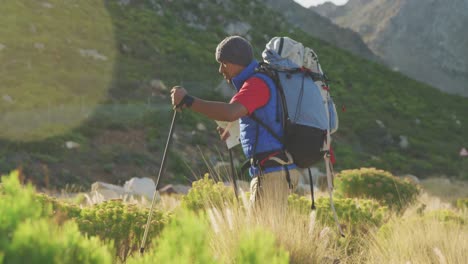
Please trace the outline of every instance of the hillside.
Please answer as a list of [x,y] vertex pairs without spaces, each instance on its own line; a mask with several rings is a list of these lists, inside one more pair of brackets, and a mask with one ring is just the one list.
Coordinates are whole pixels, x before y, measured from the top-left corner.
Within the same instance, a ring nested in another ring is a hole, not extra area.
[[288,22],[294,25],[314,37],[325,41],[337,47],[348,51],[358,56],[374,61],[381,61],[366,45],[359,34],[347,28],[338,26],[329,20],[303,7],[292,0],[267,0],[264,2],[274,10],[282,14]]
[[328,18],[341,27],[353,30],[358,33],[373,52],[378,55],[390,66],[415,79],[419,80],[446,92],[468,96],[468,39],[464,27],[468,22],[468,1],[460,0],[445,2],[441,1],[375,0],[370,1],[356,0],[350,0],[346,5],[338,6],[328,3],[310,8],[318,13]]
[[[7,75],[0,75],[2,82],[9,80],[12,86],[2,86],[0,94],[9,107],[2,107],[1,121],[3,126],[0,144],[0,172],[5,173],[20,166],[36,185],[61,188],[68,184],[87,185],[97,180],[120,184],[131,177],[156,176],[169,128],[171,112],[167,87],[183,85],[194,95],[214,99],[222,98],[215,89],[221,81],[214,58],[214,50],[219,41],[229,34],[239,33],[251,39],[258,59],[266,42],[273,36],[286,35],[299,40],[316,50],[329,77],[337,105],[347,110],[340,113],[340,129],[333,144],[338,158],[337,170],[369,166],[373,166],[401,174],[411,173],[421,177],[439,174],[468,178],[468,160],[459,158],[458,153],[461,147],[468,145],[468,100],[454,95],[447,95],[422,83],[410,79],[379,64],[365,60],[308,35],[300,29],[292,26],[283,18],[259,1],[236,0],[198,1],[179,0],[167,1],[105,1],[99,7],[86,1],[75,4],[61,0],[55,0],[44,6],[37,2],[27,6],[9,1],[6,6],[9,14],[23,14],[36,21],[34,25],[40,41],[30,37],[19,38],[33,29],[29,23],[18,23],[16,30],[3,26],[0,36],[4,48],[0,52],[0,58],[5,64],[17,62],[20,55],[30,58],[31,63],[17,63],[18,69],[11,68]],[[214,122],[185,110],[177,120],[174,144],[169,157],[168,173],[161,183],[185,182],[207,170],[207,166],[228,157],[214,130]],[[77,110],[84,119],[65,128],[63,124],[77,115]],[[9,24],[16,20],[1,13],[0,23]],[[43,131],[41,125],[19,130],[32,121],[47,125]],[[88,40],[69,50],[70,45],[53,45],[53,43],[75,43]],[[57,91],[80,91],[85,95],[64,94],[60,95]],[[88,59],[80,65],[76,53]],[[73,72],[72,76],[55,74],[60,71]],[[103,89],[102,97],[91,93]],[[236,155],[238,160],[244,160],[237,148]],[[8,48],[16,46],[23,48],[16,51]],[[35,58],[36,54],[49,55]]]

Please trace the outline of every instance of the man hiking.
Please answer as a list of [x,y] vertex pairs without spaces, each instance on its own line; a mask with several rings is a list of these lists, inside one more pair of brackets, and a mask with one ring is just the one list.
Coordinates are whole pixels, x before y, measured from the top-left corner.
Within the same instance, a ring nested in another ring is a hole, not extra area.
[[[251,192],[250,203],[260,206],[264,204],[273,202],[270,206],[277,208],[286,208],[288,195],[297,185],[300,174],[292,160],[291,156],[285,153],[283,144],[273,136],[271,132],[282,137],[284,133],[282,123],[282,116],[280,103],[274,81],[265,74],[256,72],[259,64],[253,57],[253,50],[251,44],[245,39],[239,36],[230,36],[221,41],[216,48],[215,56],[220,65],[219,71],[227,81],[237,92],[229,103],[203,100],[189,95],[183,87],[177,86],[173,87],[171,91],[172,104],[181,108],[187,108],[204,115],[211,119],[231,122],[240,119],[240,139],[243,150],[246,156],[251,162],[249,173],[252,178],[250,186]],[[269,131],[257,122],[259,120],[265,124],[273,131]],[[217,128],[221,135],[225,131],[221,128]],[[221,139],[226,140],[226,135]]]

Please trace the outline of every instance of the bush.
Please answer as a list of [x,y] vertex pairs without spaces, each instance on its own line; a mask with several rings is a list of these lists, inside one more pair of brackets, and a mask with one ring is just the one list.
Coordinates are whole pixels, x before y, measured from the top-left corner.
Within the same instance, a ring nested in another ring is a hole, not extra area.
[[406,179],[401,179],[394,176],[389,172],[372,168],[360,168],[362,169],[350,170],[345,170],[338,174],[335,185],[338,195],[347,198],[354,198],[375,199],[380,203],[401,214],[415,200],[420,191],[419,187],[415,185]]
[[54,216],[59,223],[61,220],[65,220],[80,217],[81,209],[76,205],[67,203],[61,201],[56,198],[49,196],[45,194],[35,194],[35,199],[41,203],[44,208],[51,208],[50,216]]
[[112,263],[112,256],[109,250],[96,238],[87,238],[81,235],[75,223],[67,222],[62,226],[50,220],[53,206],[47,200],[46,196],[37,195],[31,185],[21,186],[18,178],[20,173],[16,171],[7,176],[2,177],[0,193],[0,263]]
[[[149,211],[148,209],[142,209],[132,204],[128,204],[124,203],[120,200],[112,200],[82,210],[80,215],[76,220],[82,232],[93,236],[97,236],[106,241],[113,241],[119,257],[123,262],[130,255],[140,247]],[[148,234],[148,241],[157,236],[161,231],[168,220],[169,215],[153,209],[151,227]]]
[[459,198],[461,199],[457,199],[456,203],[456,207],[461,210],[465,210],[468,209],[468,198]]
[[440,210],[436,210],[428,212],[423,216],[426,218],[430,218],[428,219],[434,218],[440,222],[446,223],[461,224],[461,225],[465,224],[466,220],[464,217],[454,211],[446,209],[438,209]]
[[186,264],[197,263],[202,264],[217,263],[214,258],[209,243],[209,227],[207,221],[200,218],[192,212],[188,211],[180,211],[177,216],[173,218],[166,228],[162,231],[161,236],[151,250],[141,257],[130,258],[127,262],[129,264],[141,264],[164,263],[175,263]]
[[94,263],[98,264],[113,263],[112,255],[107,247],[95,237],[87,238],[81,235],[75,222],[68,222],[61,226],[53,225],[46,219],[42,219],[37,221],[28,220],[21,223],[14,233],[11,243],[5,252],[4,263],[58,263],[63,264],[86,263]]
[[38,220],[46,216],[50,215],[51,209],[50,207],[43,207],[41,203],[35,199],[35,195],[34,188],[30,185],[22,187],[18,179],[19,175],[19,171],[14,171],[8,176],[4,176],[1,178],[0,201],[0,250],[6,248],[11,241],[12,234],[20,223],[26,220]]
[[[387,220],[388,212],[387,208],[372,200],[344,198],[334,198],[333,201],[340,224],[347,229],[347,233],[355,234],[361,231],[366,230],[370,227],[380,227]],[[316,204],[317,220],[326,225],[334,226],[335,222],[330,204],[329,198],[322,197],[317,199],[316,200]],[[289,196],[288,203],[291,210],[294,210],[303,214],[309,214],[311,211],[311,201],[305,197],[294,194]]]
[[193,182],[192,187],[187,195],[183,197],[182,202],[182,206],[190,210],[197,211],[209,207],[224,208],[226,204],[230,205],[234,203],[235,199],[235,196],[232,189],[227,187],[221,182],[216,183],[213,179],[209,178],[209,174],[205,174],[203,179]]
[[248,264],[273,263],[271,264],[289,263],[289,255],[287,251],[282,248],[277,248],[274,235],[269,232],[262,230],[258,229],[253,231],[244,231],[241,235],[238,247],[235,252],[235,259],[234,263],[250,263]]

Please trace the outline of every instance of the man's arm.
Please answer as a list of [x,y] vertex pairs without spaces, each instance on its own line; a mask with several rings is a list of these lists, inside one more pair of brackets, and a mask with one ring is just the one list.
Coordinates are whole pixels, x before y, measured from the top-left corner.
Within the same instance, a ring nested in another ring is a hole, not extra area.
[[[194,97],[194,100],[190,108],[194,111],[202,114],[208,117],[208,118],[220,121],[226,121],[231,122],[236,120],[243,116],[248,114],[247,108],[238,102],[228,103],[213,101],[209,101]],[[171,91],[172,102],[174,106],[178,105],[187,93],[185,89],[181,87],[174,87]]]
[[220,121],[226,121],[231,122],[236,120],[243,116],[247,115],[248,111],[242,104],[235,102],[231,103],[227,103],[214,101],[208,101],[197,98],[195,98],[191,109],[196,112],[203,114],[209,118]]

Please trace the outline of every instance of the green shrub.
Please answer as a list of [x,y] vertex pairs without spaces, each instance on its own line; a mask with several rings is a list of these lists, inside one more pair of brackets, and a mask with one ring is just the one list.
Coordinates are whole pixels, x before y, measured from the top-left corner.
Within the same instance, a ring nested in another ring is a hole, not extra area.
[[456,203],[456,207],[461,210],[465,210],[468,209],[468,198],[459,198],[461,199],[457,199]]
[[44,208],[50,207],[52,209],[51,212],[51,216],[55,216],[57,220],[63,219],[67,219],[76,218],[80,215],[81,211],[81,210],[77,205],[71,204],[61,201],[54,197],[48,196],[50,195],[43,194],[39,193],[41,194],[35,194],[35,199],[41,203]]
[[209,174],[205,174],[203,179],[193,182],[192,187],[187,195],[183,197],[182,202],[182,206],[190,210],[197,211],[209,207],[223,208],[227,204],[233,204],[235,200],[235,197],[232,189],[227,187],[221,182],[216,183],[213,179],[209,178]]
[[466,220],[463,216],[454,211],[447,209],[438,209],[440,210],[436,210],[428,212],[423,216],[426,218],[434,218],[441,222],[448,223],[461,224],[465,224]]
[[160,237],[155,245],[142,257],[138,257],[130,258],[126,263],[131,264],[171,263],[190,264],[195,263],[204,264],[217,263],[214,258],[209,243],[209,226],[206,220],[196,215],[192,212],[183,210],[179,212],[165,228],[162,232]]
[[401,179],[394,176],[389,172],[372,168],[360,168],[362,169],[349,170],[345,170],[338,174],[335,184],[337,194],[346,198],[356,198],[375,199],[380,203],[401,214],[415,200],[420,191],[419,187],[415,185],[406,179]]
[[[121,200],[110,200],[94,206],[82,209],[80,216],[76,220],[82,232],[92,236],[98,236],[103,240],[113,242],[119,258],[123,261],[130,255],[139,248],[143,237],[144,230],[147,220],[149,210],[140,208],[136,205],[123,203]],[[169,217],[168,215],[153,209],[151,227],[148,234],[148,241],[155,237],[161,232]]]
[[112,253],[96,238],[87,238],[82,236],[78,230],[76,223],[67,221],[63,226],[51,221],[54,206],[52,200],[43,195],[36,194],[33,187],[29,185],[22,187],[19,181],[19,172],[15,171],[8,176],[2,176],[0,195],[0,263],[112,263]]
[[271,233],[264,230],[255,230],[253,231],[244,231],[241,235],[238,247],[235,252],[235,259],[234,263],[247,263],[252,264],[269,263],[276,264],[285,263],[289,263],[289,255],[287,251],[282,248],[278,248],[276,244],[274,235]]
[[5,252],[4,263],[27,263],[31,264],[38,263],[52,263],[63,264],[86,263],[94,263],[98,264],[113,263],[112,255],[108,247],[103,244],[97,237],[88,238],[82,236],[75,222],[67,222],[63,225],[59,226],[52,224],[46,219],[33,221],[30,220],[22,222],[14,232],[12,241]]
[[[388,215],[388,211],[387,207],[381,205],[373,200],[344,198],[334,198],[333,201],[339,221],[348,233],[354,234],[367,229],[372,226],[377,227],[381,226],[387,219]],[[329,198],[322,197],[315,200],[316,208],[317,220],[326,225],[330,226],[334,226],[335,222],[331,208]],[[288,197],[288,202],[290,209],[303,214],[309,214],[311,211],[311,201],[305,197],[293,194]]]
[[41,203],[35,199],[35,195],[34,188],[30,185],[22,187],[18,179],[19,175],[19,171],[14,171],[8,176],[2,176],[1,181],[2,187],[0,191],[0,251],[8,246],[11,241],[12,234],[20,223],[26,220],[38,220],[46,216],[50,215],[51,209],[50,207],[43,207]]

